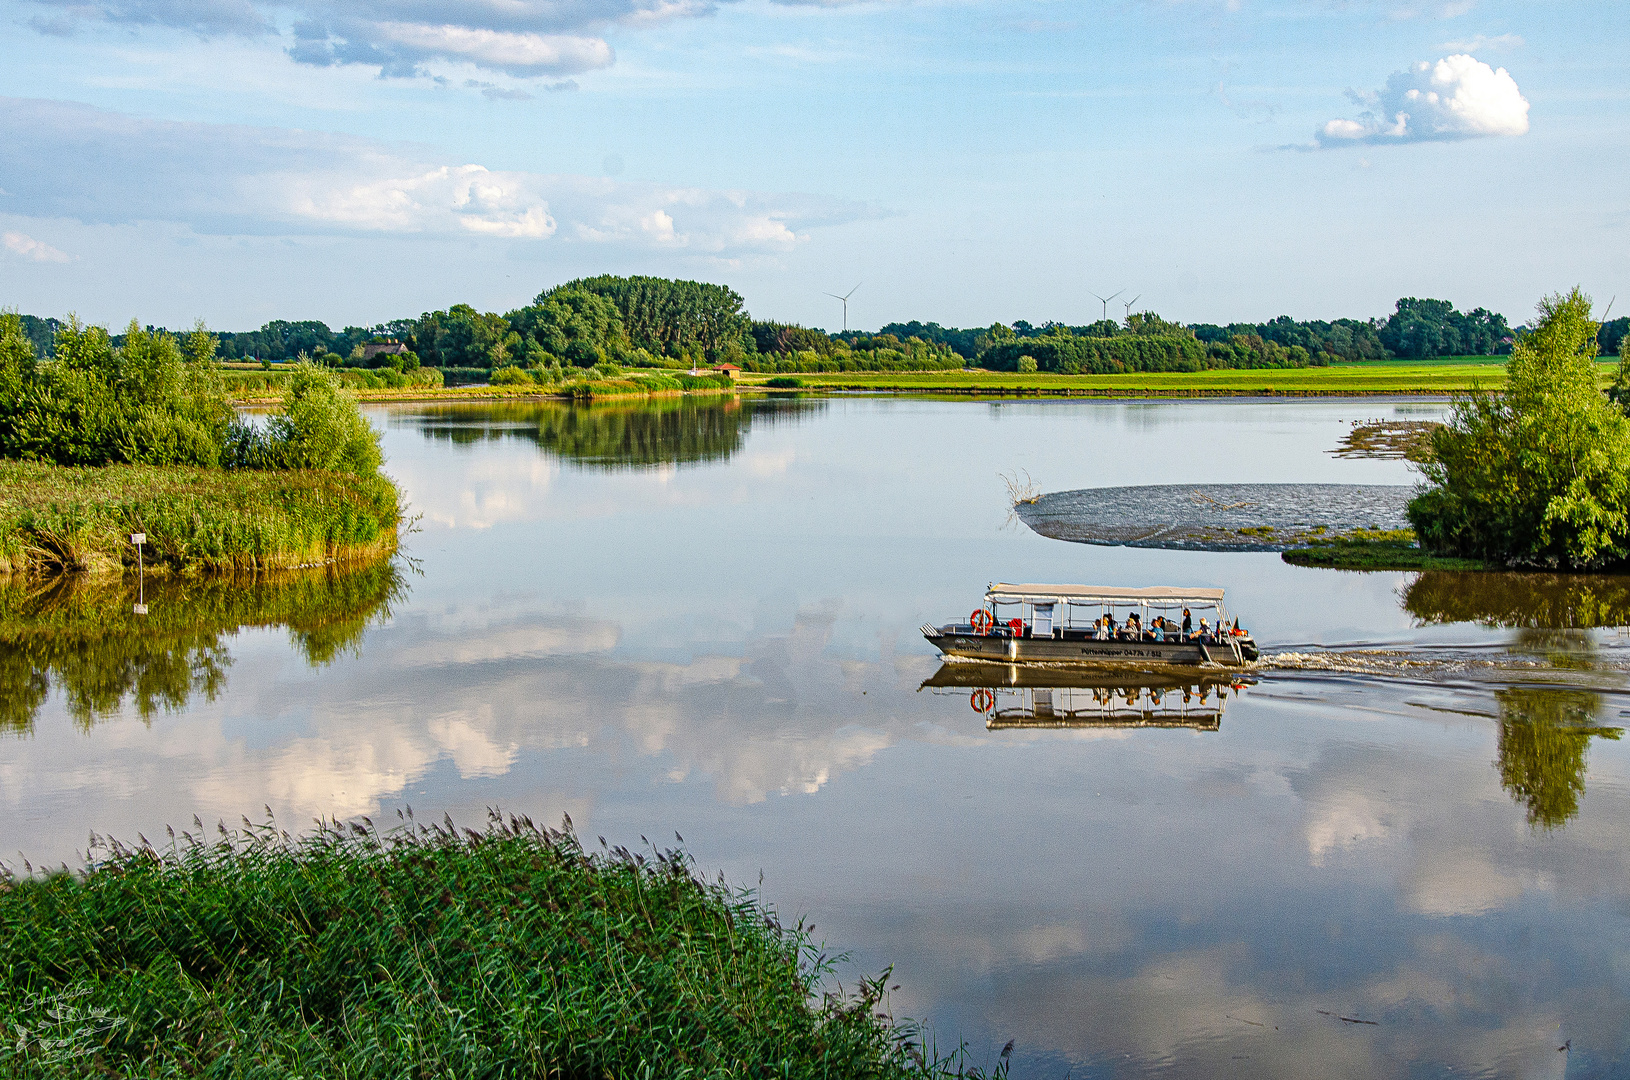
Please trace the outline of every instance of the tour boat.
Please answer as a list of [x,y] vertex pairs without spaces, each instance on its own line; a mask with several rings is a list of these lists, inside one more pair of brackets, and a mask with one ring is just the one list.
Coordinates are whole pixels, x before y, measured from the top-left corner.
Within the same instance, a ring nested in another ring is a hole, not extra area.
[[[1258,650],[1252,636],[1230,624],[1221,588],[1178,587],[1110,588],[1080,585],[1017,584],[998,583],[988,587],[984,605],[974,611],[967,622],[921,627],[923,635],[947,657],[1009,663],[1141,664],[1242,667],[1258,659]],[[1181,627],[1185,608],[1191,613],[1191,631],[1184,633]],[[1017,609],[1015,616],[1003,619],[1002,608]]]

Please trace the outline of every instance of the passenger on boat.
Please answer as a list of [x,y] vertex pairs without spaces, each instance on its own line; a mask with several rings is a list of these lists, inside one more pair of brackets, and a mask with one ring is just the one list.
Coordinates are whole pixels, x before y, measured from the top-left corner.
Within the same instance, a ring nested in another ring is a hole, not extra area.
[[1202,616],[1197,637],[1203,642],[1208,642],[1211,640],[1210,635],[1210,630],[1207,619]]
[[1185,607],[1182,614],[1182,635],[1185,640],[1191,636],[1192,628],[1192,618],[1190,610]]
[[1157,642],[1161,642],[1165,641],[1165,621],[1164,617],[1157,617],[1153,624],[1153,639]]

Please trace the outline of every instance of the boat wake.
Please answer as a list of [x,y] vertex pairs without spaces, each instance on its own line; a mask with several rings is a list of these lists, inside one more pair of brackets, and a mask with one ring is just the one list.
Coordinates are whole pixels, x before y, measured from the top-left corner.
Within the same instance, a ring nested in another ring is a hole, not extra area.
[[1265,655],[1249,670],[1260,678],[1270,679],[1276,674],[1351,675],[1433,683],[1464,681],[1481,683],[1562,685],[1612,692],[1630,691],[1630,662],[1616,657],[1564,655],[1524,655],[1503,650],[1431,649],[1389,649],[1289,650]]

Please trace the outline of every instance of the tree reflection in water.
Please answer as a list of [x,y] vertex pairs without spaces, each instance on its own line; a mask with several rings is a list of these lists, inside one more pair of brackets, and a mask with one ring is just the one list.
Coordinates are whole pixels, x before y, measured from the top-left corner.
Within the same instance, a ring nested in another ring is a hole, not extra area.
[[1601,702],[1600,696],[1592,692],[1546,688],[1522,688],[1497,691],[1500,713],[1497,767],[1502,785],[1518,803],[1526,807],[1529,824],[1552,831],[1578,815],[1578,801],[1585,788],[1587,745],[1592,737],[1619,740],[1623,729],[1600,726],[1596,721]]
[[795,420],[825,407],[823,400],[708,398],[650,398],[597,404],[537,401],[449,407],[430,410],[414,421],[425,437],[461,445],[508,439],[525,439],[571,463],[607,468],[634,467],[725,460],[740,450],[749,427]]
[[[1422,623],[1476,622],[1487,626],[1519,629],[1512,651],[1542,658],[1553,669],[1590,670],[1599,666],[1596,644],[1588,629],[1630,626],[1630,575],[1487,572],[1425,572],[1416,576],[1403,590],[1403,607]],[[1515,688],[1497,691],[1500,716],[1497,767],[1502,786],[1526,809],[1529,824],[1552,831],[1579,815],[1579,796],[1585,791],[1587,746],[1592,737],[1618,740],[1623,729],[1598,725],[1601,696],[1590,691],[1549,688]]]
[[1487,626],[1552,630],[1630,626],[1630,575],[1428,571],[1418,574],[1405,588],[1402,599],[1405,610],[1422,623],[1476,622]]
[[137,583],[126,580],[96,580],[74,575],[46,582],[17,580],[0,586],[0,731],[28,734],[53,685],[63,693],[70,716],[84,729],[118,713],[130,702],[144,721],[161,711],[179,711],[198,695],[212,702],[225,686],[231,655],[223,639],[246,627],[286,627],[297,650],[316,668],[357,647],[367,627],[388,617],[391,604],[405,594],[406,586],[397,561],[389,559],[369,565],[260,576],[148,581],[143,594],[148,614],[136,614]]

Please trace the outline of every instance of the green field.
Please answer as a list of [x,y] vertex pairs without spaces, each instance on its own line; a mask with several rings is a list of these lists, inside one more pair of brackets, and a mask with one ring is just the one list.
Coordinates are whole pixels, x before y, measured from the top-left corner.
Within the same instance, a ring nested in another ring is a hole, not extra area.
[[[1138,396],[1274,396],[1447,394],[1471,389],[1474,384],[1490,390],[1504,387],[1503,359],[1498,363],[1385,362],[1292,369],[1227,369],[1190,373],[1172,372],[1089,375],[1024,374],[980,371],[803,374],[795,376],[803,390],[1023,395]],[[762,388],[769,376],[743,375],[741,382],[743,389]],[[1612,364],[1601,364],[1604,386],[1612,371]]]

